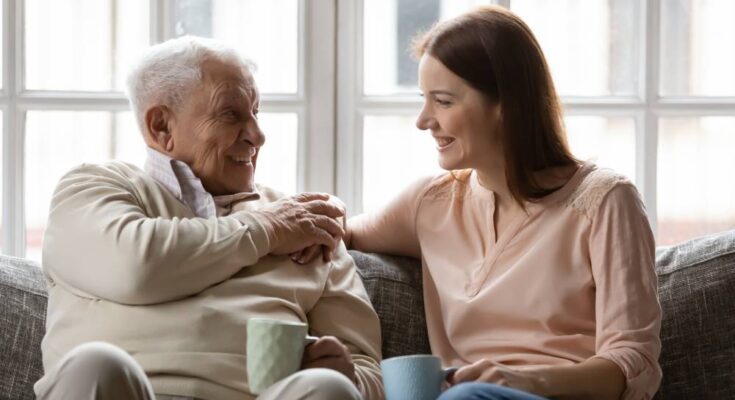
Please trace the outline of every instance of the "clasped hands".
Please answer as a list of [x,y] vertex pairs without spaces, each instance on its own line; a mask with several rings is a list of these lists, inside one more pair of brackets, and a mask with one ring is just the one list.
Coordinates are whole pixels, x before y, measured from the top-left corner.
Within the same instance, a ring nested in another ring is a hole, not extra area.
[[517,370],[496,362],[489,359],[481,359],[471,364],[461,367],[446,379],[449,384],[454,385],[465,382],[472,382],[477,381],[497,384],[513,388],[541,396],[546,396],[548,391],[548,383],[541,369]]
[[345,233],[345,222],[346,208],[340,200],[323,193],[304,193],[284,198],[270,204],[258,211],[264,223],[270,244],[271,254],[278,255],[289,255],[295,262],[304,263],[311,261],[321,251],[324,261],[330,261],[333,252],[339,245]]

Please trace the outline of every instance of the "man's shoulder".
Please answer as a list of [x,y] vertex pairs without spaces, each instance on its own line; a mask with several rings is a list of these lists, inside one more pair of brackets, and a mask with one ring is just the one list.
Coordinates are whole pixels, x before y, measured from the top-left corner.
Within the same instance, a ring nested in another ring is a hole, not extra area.
[[115,187],[130,192],[146,191],[157,187],[156,181],[139,167],[133,164],[127,162],[116,160],[98,163],[86,163],[78,165],[67,172],[60,180],[57,187],[57,191],[74,192],[91,187]]
[[65,177],[72,176],[84,176],[105,178],[103,177],[112,178],[118,177],[121,178],[130,178],[142,176],[145,176],[145,172],[142,169],[135,165],[130,163],[118,160],[109,161],[100,163],[85,163],[75,166],[65,174]]

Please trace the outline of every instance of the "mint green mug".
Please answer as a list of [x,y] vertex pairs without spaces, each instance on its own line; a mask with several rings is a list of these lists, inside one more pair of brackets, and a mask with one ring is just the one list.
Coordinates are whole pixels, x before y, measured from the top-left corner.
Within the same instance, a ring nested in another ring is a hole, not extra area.
[[247,324],[247,375],[250,391],[254,394],[261,394],[268,388],[280,380],[298,371],[301,365],[304,349],[308,345],[314,342],[319,338],[307,335],[308,329],[306,323],[262,318],[251,318]]

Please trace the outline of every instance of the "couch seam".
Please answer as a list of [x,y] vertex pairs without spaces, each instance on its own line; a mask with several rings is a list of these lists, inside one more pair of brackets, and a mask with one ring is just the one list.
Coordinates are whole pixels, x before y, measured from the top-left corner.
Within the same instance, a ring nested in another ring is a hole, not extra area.
[[[680,265],[676,268],[671,270],[662,272],[661,274],[656,274],[659,276],[663,276],[671,274],[676,272],[703,264],[713,260],[714,259],[725,256],[735,255],[735,248],[721,253],[717,253],[712,255],[708,255],[708,257],[703,259],[697,260],[691,263]],[[662,267],[660,268],[664,269],[667,267]]]

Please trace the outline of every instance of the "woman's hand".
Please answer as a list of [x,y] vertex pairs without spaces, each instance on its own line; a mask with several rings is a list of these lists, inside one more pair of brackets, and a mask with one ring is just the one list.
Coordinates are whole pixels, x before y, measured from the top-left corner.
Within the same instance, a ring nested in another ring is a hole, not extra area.
[[306,347],[302,359],[302,369],[313,368],[326,368],[334,370],[343,374],[353,382],[356,382],[355,368],[352,359],[351,354],[347,347],[341,343],[338,339],[332,336],[324,336]]
[[454,385],[459,383],[477,381],[498,384],[542,396],[547,396],[548,389],[547,380],[540,369],[522,371],[513,369],[488,359],[482,359],[474,363],[463,367],[456,371],[451,378],[451,383]]

